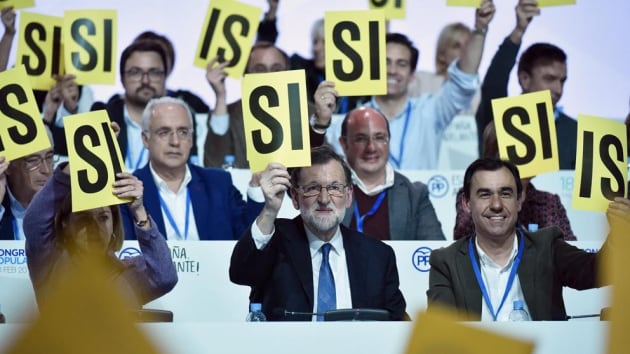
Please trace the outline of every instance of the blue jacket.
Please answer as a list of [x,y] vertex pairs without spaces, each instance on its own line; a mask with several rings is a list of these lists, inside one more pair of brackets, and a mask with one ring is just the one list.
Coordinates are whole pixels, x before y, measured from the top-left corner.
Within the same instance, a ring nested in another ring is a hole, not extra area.
[[[237,188],[233,186],[230,174],[220,169],[204,168],[189,164],[191,175],[191,180],[188,185],[196,225],[200,240],[236,240],[249,228],[264,206],[264,203],[259,203],[249,200],[245,202]],[[142,181],[144,186],[144,205],[148,213],[155,221],[160,232],[165,235],[165,221],[163,217],[158,194],[158,189],[154,181],[148,164],[141,169],[135,171],[134,175]],[[125,205],[121,210],[127,239],[134,239],[133,233],[134,221],[130,209]]]

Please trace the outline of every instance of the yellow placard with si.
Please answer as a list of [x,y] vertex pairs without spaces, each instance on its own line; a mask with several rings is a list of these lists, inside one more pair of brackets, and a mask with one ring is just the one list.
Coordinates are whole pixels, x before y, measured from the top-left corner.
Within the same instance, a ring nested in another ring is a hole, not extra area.
[[0,0],[0,9],[12,6],[14,7],[14,10],[33,7],[35,6],[35,1],[33,0]]
[[46,130],[24,67],[21,65],[0,73],[0,156],[4,156],[7,162],[48,148],[52,145]]
[[410,354],[501,354],[505,353],[518,354],[533,354],[534,347],[533,343],[497,334],[456,322],[461,319],[448,309],[442,309],[432,308],[430,312],[421,312],[418,316],[405,353]]
[[383,95],[387,93],[387,74],[385,42],[385,19],[383,10],[366,10],[362,11],[345,11],[325,12],[325,49],[326,53],[325,62],[326,80],[334,81],[337,92],[342,96]]
[[74,74],[76,77],[75,81],[80,85],[95,84],[111,85],[115,84],[117,65],[116,57],[117,49],[117,10],[73,10],[64,12],[63,39],[66,74]]
[[111,128],[109,116],[104,109],[70,116],[64,118],[65,133],[68,147],[68,156],[70,167],[70,175],[72,195],[72,204],[73,212],[129,202],[129,198],[118,198],[113,193],[113,184],[115,180],[115,174],[123,171],[124,164],[115,134]]
[[390,19],[405,19],[406,15],[406,0],[368,0],[370,9],[382,9],[385,13],[385,18],[389,20]]
[[574,5],[576,4],[576,0],[538,0],[538,6],[541,7],[557,6],[566,5]]
[[550,91],[546,90],[515,96],[495,99],[491,101],[500,157],[517,165],[522,178],[532,177],[541,173],[559,170],[558,146],[555,123]]
[[479,8],[482,2],[482,0],[447,0],[446,3],[447,6],[460,7],[468,7]]
[[46,91],[50,90],[56,83],[53,75],[62,73],[63,67],[62,63],[63,55],[61,43],[62,39],[62,34],[63,18],[26,12],[21,12],[20,15],[16,62],[24,65],[27,74],[30,80],[31,88]]
[[627,158],[627,150],[626,129],[623,123],[604,118],[582,115],[578,115],[578,126],[577,149],[572,208],[578,210],[605,211],[610,203],[616,196],[621,197],[627,196],[628,165]]
[[306,87],[304,70],[293,70],[289,71],[245,75],[242,84],[242,106],[245,132],[247,156],[252,172],[264,170],[269,162],[278,162],[288,167],[310,166],[310,147],[309,124],[307,109]]
[[194,65],[205,70],[208,62],[215,57],[219,57],[219,62],[229,61],[225,69],[228,75],[233,78],[242,78],[256,35],[262,10],[257,7],[231,0],[212,0],[207,12],[199,39],[194,60]]

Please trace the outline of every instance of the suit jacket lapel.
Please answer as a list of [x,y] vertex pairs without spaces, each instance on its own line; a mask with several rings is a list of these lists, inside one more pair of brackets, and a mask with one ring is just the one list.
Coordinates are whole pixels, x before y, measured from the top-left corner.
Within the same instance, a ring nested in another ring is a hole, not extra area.
[[536,258],[536,248],[524,231],[521,237],[525,237],[525,247],[519,267],[518,272],[519,280],[524,297],[530,311],[531,318],[540,318],[536,310],[541,308],[538,304],[537,292],[535,286],[536,267],[537,263]]
[[[213,213],[204,213],[202,208],[195,208],[195,206],[200,206],[205,207],[210,205],[209,196],[205,186],[200,175],[195,167],[189,164],[189,168],[191,172],[191,180],[188,185],[195,222],[200,240],[206,240],[210,239],[209,235],[213,234],[210,225],[213,225]],[[225,220],[222,222],[231,222],[231,220]]]
[[402,182],[395,173],[394,185],[387,190],[389,223],[390,239],[394,240],[397,239],[412,239],[414,235],[409,232],[410,228],[408,226],[409,217],[408,203],[402,202],[395,203],[396,200],[401,201],[405,201],[409,199],[408,191],[406,188],[402,188]]
[[[456,264],[457,270],[454,274],[459,274],[460,278],[455,280],[462,285],[454,284],[452,286],[456,289],[461,286],[463,298],[455,301],[462,301],[465,305],[465,309],[472,315],[476,316],[476,320],[480,320],[482,307],[482,293],[473,270],[468,249],[469,243],[467,238],[466,241],[460,243],[459,249],[457,255]],[[478,256],[473,246],[476,261],[478,262]]]
[[362,270],[369,269],[365,263],[370,259],[370,255],[365,253],[365,251],[356,240],[357,237],[364,237],[342,226],[340,226],[346,258],[347,267],[352,303],[353,307],[359,306],[367,302],[362,296],[366,293],[367,283],[367,274]]
[[287,229],[285,236],[287,251],[286,253],[292,263],[308,299],[310,308],[312,308],[314,304],[314,289],[313,282],[312,259],[308,241],[303,223],[302,218],[298,216],[289,224],[293,227]]

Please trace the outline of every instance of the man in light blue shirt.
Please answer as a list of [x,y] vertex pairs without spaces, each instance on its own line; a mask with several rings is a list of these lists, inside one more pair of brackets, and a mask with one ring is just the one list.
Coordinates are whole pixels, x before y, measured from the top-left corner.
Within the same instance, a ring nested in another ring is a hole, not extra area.
[[[409,97],[408,90],[409,83],[413,80],[420,52],[404,34],[392,33],[386,35],[387,77],[387,94],[380,96],[373,96],[368,105],[382,112],[389,121],[391,133],[390,140],[390,161],[395,169],[435,169],[438,165],[438,156],[443,133],[457,113],[468,106],[479,86],[477,71],[480,63],[487,30],[495,11],[492,1],[485,0],[476,12],[474,30],[471,37],[462,53],[461,58],[453,62],[448,69],[448,78],[439,92],[433,95],[424,95],[417,97]],[[317,106],[316,115],[320,121],[329,121],[335,106],[337,94],[331,81],[324,81],[319,86],[314,98]],[[328,142],[335,147],[337,152],[342,152],[339,142],[341,118],[326,131]]]

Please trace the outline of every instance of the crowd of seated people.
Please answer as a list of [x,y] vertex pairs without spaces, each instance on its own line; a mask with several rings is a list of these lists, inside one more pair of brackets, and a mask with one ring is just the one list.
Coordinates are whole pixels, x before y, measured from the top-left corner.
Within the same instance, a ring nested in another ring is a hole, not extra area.
[[[487,32],[496,13],[492,0],[484,0],[475,12],[472,29],[460,22],[446,26],[439,36],[435,74],[417,73],[420,52],[411,38],[401,33],[387,33],[385,44],[387,75],[387,94],[364,97],[340,97],[334,82],[325,79],[324,19],[314,22],[311,32],[312,58],[290,55],[276,45],[278,0],[271,0],[259,28],[257,42],[252,46],[244,74],[305,69],[308,96],[309,133],[314,160],[312,167],[289,169],[274,161],[264,171],[252,173],[245,199],[235,186],[229,173],[219,168],[229,154],[237,168],[248,169],[241,99],[227,103],[225,62],[217,56],[210,60],[203,75],[214,97],[208,97],[213,106],[185,88],[167,89],[167,81],[175,65],[175,47],[167,36],[153,31],[142,32],[121,51],[118,71],[124,91],[107,99],[95,96],[89,85],[77,85],[75,75],[55,74],[55,84],[47,91],[35,92],[40,111],[50,136],[51,147],[8,162],[0,155],[0,240],[25,240],[33,285],[39,302],[58,276],[50,269],[61,270],[83,254],[96,254],[103,257],[139,306],[168,292],[178,280],[170,264],[165,240],[238,240],[230,266],[231,281],[252,287],[251,299],[273,306],[285,306],[295,301],[297,310],[319,312],[326,308],[318,293],[330,285],[317,282],[328,275],[337,279],[337,307],[360,305],[387,308],[394,320],[408,319],[391,250],[376,240],[456,240],[455,244],[431,259],[436,270],[448,267],[454,247],[476,247],[477,257],[509,267],[522,239],[532,244],[544,243],[545,250],[588,263],[588,276],[577,280],[566,277],[556,284],[586,288],[601,285],[594,277],[598,255],[586,256],[556,239],[576,240],[564,207],[554,191],[539,191],[508,161],[500,162],[490,100],[508,96],[507,87],[525,32],[540,13],[536,0],[515,0],[516,24],[495,53],[486,73],[479,73]],[[117,127],[117,137],[126,170],[116,183],[116,195],[133,198],[130,203],[77,213],[70,212],[70,187],[67,163],[54,164],[68,153],[63,117],[104,108]],[[480,159],[467,170],[463,188],[457,193],[455,230],[446,233],[430,200],[426,183],[410,181],[400,170],[430,170],[438,167],[438,153],[445,129],[461,111],[474,112],[480,137]],[[558,106],[567,76],[567,56],[561,48],[541,41],[524,50],[518,60],[518,81],[523,93],[550,90],[553,103],[561,169],[575,169],[577,123]],[[361,290],[350,288],[364,265],[354,257],[355,247],[371,248],[387,282],[367,285],[382,288],[384,303],[354,297]],[[483,220],[483,202],[474,188],[489,189],[483,185],[495,178],[510,189],[509,200],[494,205],[509,221],[500,235]],[[457,280],[432,271],[429,302],[453,305],[474,314],[473,319],[505,319],[505,314],[460,304],[457,289],[445,293],[444,287]],[[16,37],[16,11],[10,6],[0,11],[4,32],[0,40],[0,72],[8,68],[11,46]],[[297,254],[306,259],[309,295],[302,300],[288,296],[300,280],[284,274],[287,258]],[[524,299],[536,319],[560,319],[563,309],[539,312],[529,289],[517,286],[509,299]],[[145,255],[120,263],[113,255],[124,239],[139,240]],[[278,219],[278,211],[286,192],[300,215],[291,221]],[[208,132],[204,146],[197,146],[197,114],[208,115]],[[626,217],[628,201],[614,200],[609,208]],[[291,234],[299,234],[299,246],[291,250]],[[543,231],[520,231],[533,223]],[[324,270],[329,262],[348,265]],[[501,236],[503,249],[489,241]],[[197,160],[197,152],[204,150],[204,161]],[[270,319],[286,320],[269,311]],[[345,118],[335,121],[333,115],[345,114]],[[479,304],[490,304],[491,300],[484,298]],[[562,307],[560,296],[553,305]],[[269,279],[275,271],[283,275]]]

